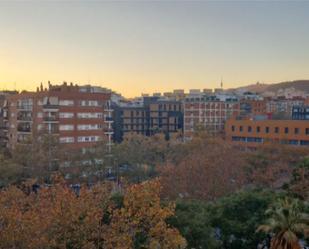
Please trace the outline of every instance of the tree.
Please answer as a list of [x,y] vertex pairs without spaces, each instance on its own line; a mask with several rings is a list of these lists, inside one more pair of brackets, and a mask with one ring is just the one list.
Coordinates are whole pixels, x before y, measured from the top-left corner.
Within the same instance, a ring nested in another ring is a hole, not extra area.
[[163,134],[157,134],[153,136],[149,137],[137,134],[130,134],[124,137],[123,143],[114,145],[113,152],[114,159],[117,166],[125,166],[127,169],[123,173],[127,178],[131,182],[137,183],[148,179],[156,176],[156,171],[155,166],[163,163],[166,159],[168,151],[169,145],[169,141],[166,141]]
[[142,248],[157,249],[155,248],[170,249],[177,249],[185,248],[186,243],[184,239],[175,228],[170,227],[165,221],[166,219],[174,214],[174,204],[169,204],[164,207],[161,206],[160,195],[161,186],[158,180],[153,180],[151,181],[147,181],[141,184],[131,186],[124,195],[123,206],[122,208],[113,212],[110,225],[109,235],[107,239],[107,248],[116,248],[123,249],[135,248],[137,249]]
[[0,187],[4,187],[10,184],[16,183],[20,181],[22,177],[22,168],[19,164],[15,163],[12,159],[8,157],[4,154],[0,153]]
[[255,151],[246,153],[246,157],[247,165],[246,169],[247,175],[249,182],[256,186],[260,187],[281,188],[285,184],[289,183],[292,175],[293,169],[296,165],[302,161],[308,153],[308,150],[303,148],[294,148],[290,146],[275,144],[267,144],[260,147]]
[[31,178],[35,178],[47,180],[53,172],[53,171],[58,170],[59,162],[59,158],[61,158],[62,148],[60,145],[57,137],[52,135],[46,134],[41,134],[41,135],[32,139],[26,141],[22,144],[18,144],[12,151],[12,158],[14,162],[22,167],[24,179]]
[[158,181],[144,183],[140,185],[134,185],[128,188],[123,197],[118,195],[112,195],[112,186],[108,184],[99,184],[89,189],[84,185],[78,195],[70,189],[61,177],[57,176],[53,179],[53,184],[48,187],[41,187],[37,193],[28,191],[32,183],[25,183],[24,188],[13,186],[1,190],[0,195],[0,248],[11,249],[21,248],[26,249],[40,248],[51,249],[63,248],[68,249],[100,249],[113,248],[117,249],[134,248],[157,248],[176,249],[185,247],[185,241],[176,229],[171,227],[164,220],[174,214],[174,207],[171,203],[161,208],[160,195],[160,186]]
[[296,199],[291,200],[287,198],[281,200],[274,206],[266,211],[266,214],[270,216],[266,223],[258,228],[258,231],[263,231],[274,234],[271,240],[271,245],[270,249],[301,249],[299,242],[298,235],[303,235],[308,236],[309,228],[309,219],[308,214],[302,213],[300,202]]
[[168,223],[174,227],[178,229],[181,234],[186,240],[188,244],[186,248],[193,248],[200,249],[204,248],[211,249],[217,249],[222,248],[220,241],[216,237],[216,229],[211,226],[211,214],[209,211],[209,204],[205,202],[201,201],[177,201],[176,206],[175,214],[168,219]]
[[176,198],[213,200],[241,188],[246,182],[244,167],[245,160],[242,152],[234,148],[220,139],[209,137],[201,137],[194,139],[186,145],[187,152],[178,163],[168,162],[160,168],[160,177],[163,188],[163,195],[166,197],[176,199]]
[[267,207],[276,201],[277,195],[271,191],[252,190],[248,191],[241,191],[222,198],[211,204],[208,209],[208,215],[210,224],[217,232],[217,239],[222,242],[220,248],[229,249],[250,249],[256,248],[259,243],[263,240],[264,234],[260,233],[256,233],[256,230],[260,224],[260,222],[266,219],[265,211]]
[[295,194],[299,197],[305,200],[309,200],[309,157],[305,157],[300,163],[299,162],[293,170],[292,178],[288,187],[291,192]]

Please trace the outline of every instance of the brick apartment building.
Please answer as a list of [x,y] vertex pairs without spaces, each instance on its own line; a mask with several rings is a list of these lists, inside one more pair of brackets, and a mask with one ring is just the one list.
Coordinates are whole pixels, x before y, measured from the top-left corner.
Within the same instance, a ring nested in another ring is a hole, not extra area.
[[237,145],[243,146],[249,148],[255,148],[260,145],[268,142],[275,143],[288,144],[298,146],[309,146],[309,122],[304,120],[257,120],[249,119],[243,120],[231,119],[226,122],[225,131],[226,140],[234,143]]
[[9,125],[7,128],[8,147],[13,148],[17,143],[22,143],[29,138],[33,138],[37,136],[41,133],[53,134],[59,137],[59,142],[68,145],[73,148],[85,148],[94,145],[97,141],[107,138],[110,143],[113,134],[112,125],[112,110],[110,107],[110,98],[111,94],[109,90],[99,87],[87,86],[79,86],[65,83],[53,86],[49,83],[48,89],[43,89],[43,85],[34,92],[22,92],[18,94],[8,96],[5,108],[7,113],[6,120]]
[[251,115],[249,116],[263,115],[267,114],[266,101],[264,100],[258,100],[246,99],[242,99],[240,102],[240,112],[241,116],[246,116]]
[[7,131],[8,131],[7,112],[7,97],[10,95],[18,93],[15,91],[3,91],[1,92],[0,93],[0,146],[1,148],[5,148],[7,144],[8,140]]
[[216,133],[220,133],[224,131],[224,127],[226,120],[232,117],[240,115],[240,103],[237,97],[230,95],[214,95],[216,96],[205,94],[194,94],[187,96],[184,102],[184,137],[190,137],[194,131],[197,126],[201,126],[208,130]]
[[170,137],[173,133],[182,132],[183,126],[183,118],[182,105],[181,101],[158,97],[144,97],[140,103],[128,103],[120,105],[115,105],[114,114],[114,119],[115,141],[120,142],[125,134],[132,133],[143,134],[141,135],[150,136],[160,132]]

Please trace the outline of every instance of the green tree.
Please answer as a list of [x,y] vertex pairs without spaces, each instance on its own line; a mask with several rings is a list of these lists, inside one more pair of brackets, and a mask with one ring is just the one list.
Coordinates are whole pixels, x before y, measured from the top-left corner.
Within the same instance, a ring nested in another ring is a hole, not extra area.
[[13,183],[19,182],[22,178],[22,166],[16,163],[10,158],[5,155],[6,154],[0,153],[0,187],[3,187]]
[[262,221],[266,219],[265,211],[269,205],[275,201],[277,197],[273,192],[267,191],[254,190],[250,191],[242,191],[220,199],[211,205],[209,209],[210,214],[209,215],[211,224],[218,232],[219,238],[222,243],[221,248],[228,249],[255,249],[259,243],[263,240],[264,234],[260,232],[256,234],[256,230]]
[[208,206],[206,202],[198,201],[177,201],[176,206],[175,215],[169,219],[168,218],[168,223],[172,226],[178,229],[181,234],[186,240],[188,244],[188,248],[204,249],[202,248],[212,249],[221,248],[221,244],[219,240],[216,239],[215,230],[211,225],[210,220],[210,214],[208,210]]
[[271,242],[271,249],[300,249],[301,247],[299,243],[298,235],[303,235],[308,236],[309,228],[309,219],[308,214],[304,213],[299,200],[295,199],[290,199],[286,198],[279,201],[271,208],[266,211],[266,214],[270,217],[264,225],[259,226],[258,231],[262,231],[273,234]]

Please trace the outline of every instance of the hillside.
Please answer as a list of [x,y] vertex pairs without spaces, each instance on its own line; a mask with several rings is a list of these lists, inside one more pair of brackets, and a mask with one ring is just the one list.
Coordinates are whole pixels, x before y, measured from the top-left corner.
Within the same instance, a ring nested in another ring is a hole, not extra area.
[[249,85],[233,89],[229,89],[235,91],[249,91],[258,93],[271,92],[276,92],[281,89],[294,88],[296,89],[294,90],[302,91],[306,93],[309,93],[309,80],[295,80],[297,81],[293,81],[276,83],[269,84],[259,83]]
[[270,85],[267,87],[267,91],[270,91],[275,92],[279,90],[280,89],[290,88],[292,87],[296,89],[297,90],[302,91],[308,93],[309,93],[309,80],[297,80],[299,81],[284,82]]

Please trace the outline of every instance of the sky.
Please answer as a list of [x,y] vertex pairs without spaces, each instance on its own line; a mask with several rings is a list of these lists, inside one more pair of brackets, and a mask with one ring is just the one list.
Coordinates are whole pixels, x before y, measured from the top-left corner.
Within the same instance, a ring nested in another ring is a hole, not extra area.
[[269,83],[309,78],[309,1],[151,1],[93,1],[89,0],[69,1],[30,1],[0,0],[0,89],[21,89],[34,90],[42,81],[46,86],[48,81],[54,83],[69,82],[99,85],[115,90],[125,96],[130,97],[146,93],[170,91],[174,89],[211,88],[220,87],[221,77],[225,88],[235,87],[257,82]]

